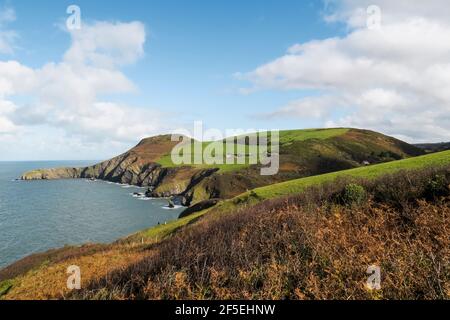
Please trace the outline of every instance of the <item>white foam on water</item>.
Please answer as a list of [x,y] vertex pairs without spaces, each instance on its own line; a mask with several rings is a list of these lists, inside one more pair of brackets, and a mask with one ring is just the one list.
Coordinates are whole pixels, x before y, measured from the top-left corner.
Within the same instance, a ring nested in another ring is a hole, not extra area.
[[163,206],[162,209],[167,210],[174,210],[179,209],[184,207],[180,205],[176,205],[172,208],[170,208],[166,206]]
[[133,188],[134,186],[126,184],[122,184],[121,187],[126,189],[127,188]]
[[140,194],[130,193],[128,194],[135,198],[148,198],[144,195],[146,194]]
[[138,197],[137,200],[145,201],[154,200],[152,198],[142,197]]

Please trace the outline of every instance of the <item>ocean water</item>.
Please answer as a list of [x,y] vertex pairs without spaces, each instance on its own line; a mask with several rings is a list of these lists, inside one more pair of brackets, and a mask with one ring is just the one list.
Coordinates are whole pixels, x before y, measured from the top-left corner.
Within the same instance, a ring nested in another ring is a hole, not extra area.
[[76,245],[91,242],[107,243],[141,230],[177,218],[183,208],[167,209],[167,201],[163,199],[145,199],[133,197],[133,192],[144,192],[145,189],[108,183],[103,181],[73,180],[41,181],[13,181],[24,172],[35,168],[72,167],[91,165],[96,162],[89,161],[60,161],[56,162],[0,162],[0,268],[4,267],[13,262],[30,254],[68,245]]

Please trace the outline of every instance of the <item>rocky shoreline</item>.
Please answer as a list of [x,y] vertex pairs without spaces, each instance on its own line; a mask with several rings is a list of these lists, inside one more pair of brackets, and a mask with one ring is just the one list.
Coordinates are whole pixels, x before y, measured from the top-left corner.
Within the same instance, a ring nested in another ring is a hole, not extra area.
[[[24,181],[43,180],[74,179],[93,179],[148,188],[145,195],[150,198],[170,198],[175,202],[185,206],[189,206],[193,204],[194,194],[194,188],[206,178],[218,171],[218,169],[196,169],[188,167],[170,168],[164,168],[160,165],[154,163],[141,165],[138,158],[130,158],[130,154],[126,154],[106,161],[93,166],[81,168],[63,168],[39,169],[24,173],[19,179]],[[197,199],[200,201],[207,199]]]

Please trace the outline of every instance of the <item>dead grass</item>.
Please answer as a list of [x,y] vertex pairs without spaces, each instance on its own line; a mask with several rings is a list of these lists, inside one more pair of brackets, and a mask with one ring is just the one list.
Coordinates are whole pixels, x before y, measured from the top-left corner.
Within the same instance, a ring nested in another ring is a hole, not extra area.
[[93,281],[101,277],[107,277],[111,272],[120,270],[131,264],[135,263],[141,259],[145,254],[137,248],[130,246],[116,246],[116,247],[87,255],[83,255],[73,256],[51,264],[47,263],[42,264],[36,269],[32,270],[13,280],[13,286],[3,298],[9,300],[37,300],[60,299],[65,297],[70,291],[67,287],[66,282],[69,276],[66,272],[68,267],[74,265],[79,266],[81,271],[82,286],[86,286]]

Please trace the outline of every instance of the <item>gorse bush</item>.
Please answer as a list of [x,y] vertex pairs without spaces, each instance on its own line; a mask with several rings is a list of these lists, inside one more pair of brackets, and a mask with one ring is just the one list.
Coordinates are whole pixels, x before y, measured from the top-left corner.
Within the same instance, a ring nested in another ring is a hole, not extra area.
[[429,180],[426,186],[425,191],[425,196],[429,199],[431,199],[448,195],[449,191],[449,184],[444,174],[436,174],[430,179]]
[[365,189],[363,186],[356,184],[352,183],[347,185],[346,185],[344,189],[341,194],[341,200],[343,204],[349,206],[362,204],[367,198],[367,194]]

